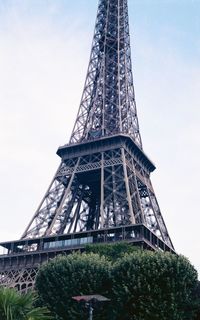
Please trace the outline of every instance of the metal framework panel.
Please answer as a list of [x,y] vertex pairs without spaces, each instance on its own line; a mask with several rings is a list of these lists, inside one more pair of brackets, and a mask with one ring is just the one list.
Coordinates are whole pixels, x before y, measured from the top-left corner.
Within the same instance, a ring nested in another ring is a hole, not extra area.
[[139,128],[134,91],[131,58],[127,0],[100,0],[98,10],[88,69],[82,97],[78,113],[70,140],[69,145],[59,148],[58,153],[61,157],[62,161],[42,201],[24,233],[22,238],[31,238],[54,234],[70,233],[79,231],[100,229],[100,228],[139,223],[144,223],[163,240],[173,247],[156,198],[150,179],[150,171],[155,170],[154,166],[144,153]]
[[[141,235],[140,242],[150,248],[170,251],[174,251],[172,242],[163,219],[150,178],[151,173],[155,167],[143,150],[137,114],[132,70],[127,0],[99,0],[97,16],[88,69],[81,100],[77,116],[68,145],[59,148],[57,153],[61,158],[61,163],[33,217],[22,236],[21,241],[28,241],[28,245],[22,243],[20,248],[15,242],[12,247],[9,247],[8,258],[0,257],[0,267],[11,258],[12,269],[2,267],[0,271],[0,285],[13,286],[23,290],[33,284],[38,267],[33,264],[30,259],[30,251],[38,253],[39,260],[41,251],[48,253],[52,252],[50,246],[45,248],[40,240],[44,237],[70,235],[95,232],[100,240],[102,233],[105,240],[110,229],[112,241],[117,241],[125,237],[127,228],[143,228],[148,236]],[[19,262],[22,252],[30,266],[21,267]],[[117,228],[125,228],[123,235],[118,238]],[[127,231],[127,235],[132,234],[135,240],[135,230]],[[56,244],[56,238],[51,242]]]
[[88,140],[98,137],[115,134],[121,132],[126,133],[131,135],[136,143],[142,148],[142,143],[139,130],[133,81],[131,58],[127,0],[100,0],[99,3],[91,53],[84,89],[78,113],[72,134],[70,139],[70,143],[76,143],[81,141]]
[[72,233],[82,231],[93,230],[131,224],[143,223],[158,236],[169,245],[173,247],[158,205],[157,201],[150,178],[150,171],[147,165],[148,161],[142,151],[143,158],[139,159],[134,149],[135,145],[134,142],[125,136],[119,136],[121,135],[102,140],[100,145],[97,139],[94,147],[87,143],[81,152],[75,147],[70,147],[70,156],[68,156],[68,147],[62,149],[62,162],[46,195],[22,238],[32,238],[40,236],[55,234]]
[[86,245],[89,244],[102,243],[125,242],[129,243],[131,245],[139,246],[144,249],[165,251],[175,253],[174,250],[163,241],[153,232],[143,224],[133,224],[135,225],[130,225],[107,228],[82,232],[50,236],[31,239],[23,239],[15,241],[0,243],[0,246],[4,248],[4,253],[0,258],[0,286],[5,286],[17,289],[22,292],[26,292],[33,287],[38,270],[42,264],[54,258],[58,255],[65,254],[63,255],[69,254],[73,251],[84,251]]

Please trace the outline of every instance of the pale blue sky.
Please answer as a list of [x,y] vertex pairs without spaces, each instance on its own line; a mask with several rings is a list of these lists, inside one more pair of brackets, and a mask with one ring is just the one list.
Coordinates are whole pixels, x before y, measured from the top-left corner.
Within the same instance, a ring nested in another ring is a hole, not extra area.
[[[90,51],[97,6],[97,0],[0,0],[0,141],[1,145],[0,158],[0,199],[0,240],[19,239],[45,192],[60,161],[55,153],[58,146],[67,142],[76,116],[84,82]],[[140,127],[145,151],[158,167],[151,177],[162,213],[177,251],[187,256],[200,272],[200,247],[199,234],[200,216],[199,207],[200,119],[199,97],[200,89],[200,0],[129,0],[130,23],[134,79]]]

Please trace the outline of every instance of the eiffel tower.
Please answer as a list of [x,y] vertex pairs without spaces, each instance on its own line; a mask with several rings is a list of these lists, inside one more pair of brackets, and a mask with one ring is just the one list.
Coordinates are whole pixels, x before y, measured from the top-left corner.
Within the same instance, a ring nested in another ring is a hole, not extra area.
[[57,152],[61,159],[61,163],[45,195],[20,240],[0,243],[6,252],[0,256],[0,285],[15,287],[21,291],[25,291],[32,287],[38,270],[41,264],[53,258],[58,254],[67,254],[74,250],[84,250],[86,243],[97,243],[119,241],[126,241],[148,249],[175,252],[171,241],[156,198],[150,178],[150,173],[155,170],[155,166],[144,152],[138,123],[132,71],[127,0],[99,0],[97,16],[88,69],[80,105],[74,127],[68,144],[60,147]]

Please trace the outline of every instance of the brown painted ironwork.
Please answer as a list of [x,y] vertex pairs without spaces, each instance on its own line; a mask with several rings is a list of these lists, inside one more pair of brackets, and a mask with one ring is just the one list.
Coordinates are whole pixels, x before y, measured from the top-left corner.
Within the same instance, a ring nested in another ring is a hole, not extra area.
[[[150,177],[151,172],[155,170],[155,166],[144,152],[138,123],[132,71],[127,0],[99,0],[95,29],[87,74],[80,105],[74,127],[68,144],[59,148],[57,153],[61,158],[61,163],[48,189],[37,210],[22,236],[22,241],[75,234],[94,231],[101,234],[101,230],[110,230],[114,228],[143,225],[152,235],[151,239],[155,236],[159,243],[163,243],[164,247],[154,246],[154,250],[158,248],[162,250],[169,248],[172,252],[174,249],[157,201]],[[0,283],[6,283],[10,273],[0,277]],[[20,282],[20,275],[18,270],[14,283]],[[32,248],[38,252],[39,246],[33,241]],[[30,262],[27,280],[33,270]],[[25,245],[22,245],[22,252],[29,252]],[[9,248],[9,254],[15,251]]]

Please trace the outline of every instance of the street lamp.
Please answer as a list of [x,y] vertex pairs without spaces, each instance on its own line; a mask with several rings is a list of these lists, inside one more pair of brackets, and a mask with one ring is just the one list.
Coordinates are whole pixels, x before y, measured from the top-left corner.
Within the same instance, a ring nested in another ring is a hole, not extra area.
[[97,294],[94,295],[87,295],[75,296],[71,298],[78,302],[80,302],[78,303],[84,302],[87,307],[88,307],[89,311],[89,320],[92,320],[93,318],[93,314],[94,306],[96,302],[102,303],[103,302],[107,302],[111,300],[101,295]]

